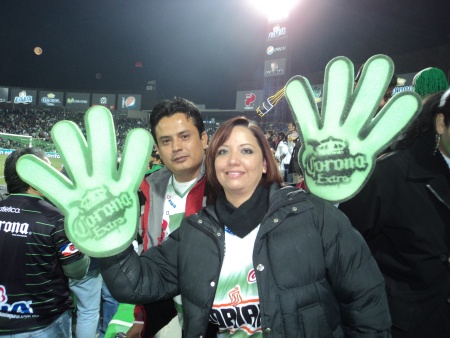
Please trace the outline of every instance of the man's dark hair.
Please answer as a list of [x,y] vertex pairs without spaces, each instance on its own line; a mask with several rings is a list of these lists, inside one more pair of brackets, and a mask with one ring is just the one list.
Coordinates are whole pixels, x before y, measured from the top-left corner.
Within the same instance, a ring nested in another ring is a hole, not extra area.
[[277,133],[279,141],[287,141],[287,137],[286,133],[282,132],[278,132],[278,135]]
[[31,154],[43,159],[47,156],[44,151],[40,149],[34,148],[24,148],[22,149],[18,149],[13,152],[9,154],[5,162],[4,175],[5,181],[7,185],[7,189],[10,194],[17,193],[25,193],[30,187],[30,185],[21,180],[16,170],[16,165],[19,158],[27,154]]
[[198,130],[200,138],[205,129],[202,118],[199,110],[197,106],[192,102],[183,98],[176,97],[172,100],[164,100],[157,103],[154,107],[150,115],[150,127],[151,133],[156,143],[158,143],[156,136],[156,127],[160,120],[165,117],[170,117],[177,113],[184,113],[188,119],[192,119],[193,124],[195,125]]

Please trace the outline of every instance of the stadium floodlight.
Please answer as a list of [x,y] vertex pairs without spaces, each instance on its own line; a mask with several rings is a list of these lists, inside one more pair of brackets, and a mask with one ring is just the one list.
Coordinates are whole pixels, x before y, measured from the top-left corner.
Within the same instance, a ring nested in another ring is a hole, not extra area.
[[290,10],[294,7],[298,0],[251,0],[256,8],[257,8],[262,12],[268,17],[269,21],[277,21],[287,19],[289,15]]

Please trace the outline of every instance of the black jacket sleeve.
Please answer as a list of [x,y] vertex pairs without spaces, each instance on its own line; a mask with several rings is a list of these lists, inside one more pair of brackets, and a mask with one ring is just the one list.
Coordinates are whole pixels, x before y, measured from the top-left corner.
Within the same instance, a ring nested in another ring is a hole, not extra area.
[[132,246],[120,254],[106,258],[99,258],[101,272],[105,282],[114,298],[120,302],[135,304],[143,304],[171,298],[179,294],[177,267],[177,246],[178,241],[174,239],[176,231],[160,246],[151,248],[139,256],[135,252]]

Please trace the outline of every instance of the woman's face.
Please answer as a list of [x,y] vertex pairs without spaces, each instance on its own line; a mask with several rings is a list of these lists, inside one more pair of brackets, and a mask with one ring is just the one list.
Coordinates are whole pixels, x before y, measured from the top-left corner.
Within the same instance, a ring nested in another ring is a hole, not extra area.
[[438,113],[436,119],[436,130],[440,137],[439,149],[446,157],[450,158],[450,126],[446,126],[444,122],[444,115],[440,113]]
[[267,172],[266,162],[263,158],[262,151],[258,143],[256,138],[250,130],[242,126],[235,126],[228,140],[220,147],[215,155],[215,169],[218,180],[224,190],[227,200],[236,207],[238,207],[250,198],[261,180],[262,174]]

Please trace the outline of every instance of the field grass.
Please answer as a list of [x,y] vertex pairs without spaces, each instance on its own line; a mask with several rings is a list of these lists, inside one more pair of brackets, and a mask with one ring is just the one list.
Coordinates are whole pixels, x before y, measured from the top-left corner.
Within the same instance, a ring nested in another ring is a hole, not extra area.
[[[0,154],[0,185],[6,185],[4,179],[4,165],[7,155],[4,154]],[[58,169],[61,167],[62,161],[60,158],[50,158],[50,163],[51,161],[52,166]]]

